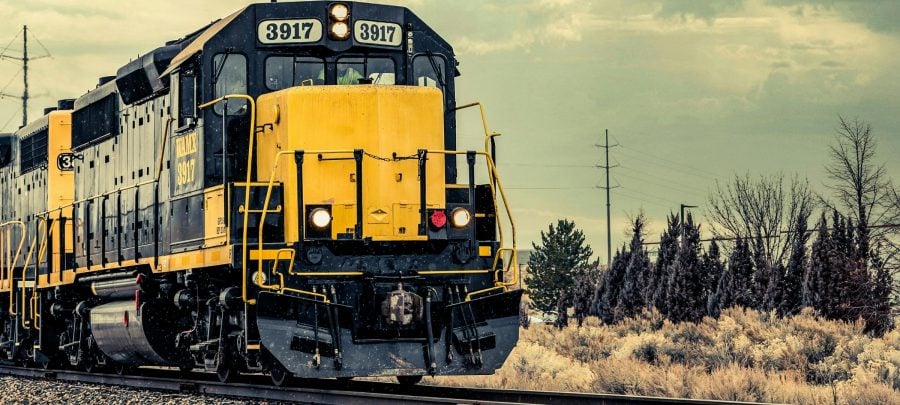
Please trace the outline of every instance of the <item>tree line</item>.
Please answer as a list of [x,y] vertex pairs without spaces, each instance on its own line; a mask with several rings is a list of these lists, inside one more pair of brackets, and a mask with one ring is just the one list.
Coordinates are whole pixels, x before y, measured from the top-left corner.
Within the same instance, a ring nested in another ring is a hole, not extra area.
[[718,184],[709,201],[710,230],[714,237],[705,247],[701,242],[700,226],[690,212],[683,218],[670,213],[658,243],[655,260],[651,260],[646,239],[647,218],[642,212],[631,221],[630,242],[618,248],[608,268],[601,271],[598,262],[591,262],[592,251],[573,222],[563,219],[541,234],[541,245],[535,244],[529,260],[530,275],[527,281],[533,308],[558,314],[557,326],[567,325],[567,308],[573,307],[577,322],[592,315],[613,324],[650,308],[658,311],[674,322],[699,321],[705,316],[717,317],[724,308],[741,306],[788,317],[809,306],[827,318],[848,321],[865,320],[867,331],[879,336],[893,327],[894,274],[898,271],[898,246],[900,201],[883,165],[875,161],[875,140],[869,124],[841,118],[827,169],[832,199],[812,194],[807,182],[794,177],[786,186],[783,176],[736,176],[729,184]]

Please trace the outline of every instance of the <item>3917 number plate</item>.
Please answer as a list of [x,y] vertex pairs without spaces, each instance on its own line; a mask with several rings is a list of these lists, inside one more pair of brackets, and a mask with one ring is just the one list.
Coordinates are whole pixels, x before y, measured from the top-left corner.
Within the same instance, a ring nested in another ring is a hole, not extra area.
[[401,44],[403,35],[401,26],[395,23],[371,21],[365,20],[357,20],[354,24],[354,38],[356,42],[367,44],[387,46],[398,46]]
[[323,34],[323,26],[320,20],[314,19],[285,19],[281,20],[263,20],[258,25],[257,33],[259,42],[265,44],[309,43],[321,41]]

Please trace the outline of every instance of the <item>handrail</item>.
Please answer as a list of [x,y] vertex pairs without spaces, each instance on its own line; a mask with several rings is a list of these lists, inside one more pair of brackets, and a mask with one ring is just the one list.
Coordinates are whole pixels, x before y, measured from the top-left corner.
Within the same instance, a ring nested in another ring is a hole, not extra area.
[[[503,206],[511,228],[512,248],[503,248],[504,244],[503,228],[499,221],[497,225],[499,236],[500,247],[494,257],[491,270],[495,272],[494,279],[494,286],[488,289],[471,292],[467,295],[466,300],[469,300],[471,296],[491,290],[513,286],[517,284],[519,278],[517,260],[517,234],[515,222],[512,216],[507,197],[505,193],[499,178],[496,167],[491,156],[488,152],[482,152],[476,151],[474,154],[484,156],[488,166],[488,176],[495,181],[495,188],[491,191],[498,190],[503,201]],[[500,271],[506,273],[508,270],[503,269],[497,270],[497,265],[503,251],[512,251],[507,269],[512,268],[512,281],[500,281],[499,276]],[[461,155],[469,153],[465,151],[433,150],[427,150],[427,153],[434,153],[448,155]],[[494,211],[498,212],[496,193],[493,200],[494,207]]]
[[14,286],[14,271],[15,265],[18,261],[27,235],[27,229],[23,221],[8,221],[0,225],[0,229],[5,229],[6,236],[11,237],[11,229],[6,229],[13,225],[18,225],[21,227],[22,233],[15,256],[11,257],[7,257],[8,261],[6,269],[7,273],[3,279],[9,278],[10,296],[9,314],[14,316],[19,314],[14,309],[14,300],[13,296]]
[[[493,160],[493,152],[489,146],[492,138],[502,135],[499,133],[489,131],[484,105],[479,101],[470,103],[455,107],[453,111],[457,111],[477,106],[479,109],[485,139],[484,140],[484,152],[490,155]],[[495,186],[494,184],[496,180],[492,175],[489,178],[492,193],[496,193]]]
[[[39,235],[36,234],[27,254],[23,265],[21,293],[21,300],[23,311],[25,307],[25,291],[27,287],[26,281],[28,268],[31,263],[31,258],[35,248],[39,240]],[[38,250],[38,258],[35,264],[33,295],[36,290],[38,277],[38,267],[40,263],[40,257],[46,245],[48,238],[45,236],[41,241]],[[44,231],[46,231],[47,220],[43,217],[38,217],[38,226],[44,225]],[[25,323],[25,313],[21,318],[21,324],[24,329],[31,329]],[[29,311],[29,315],[33,315],[33,308]],[[47,232],[40,232],[40,234],[44,234]],[[12,297],[12,288],[10,294]]]
[[[251,96],[244,94],[229,94],[198,106],[199,109],[205,109],[222,101],[234,98],[239,98],[247,100],[250,106],[250,128],[246,175],[246,180],[244,194],[244,205],[249,209],[249,201],[250,185],[252,174],[252,165],[254,152],[256,129],[256,102]],[[242,241],[242,275],[243,279],[242,286],[242,298],[244,303],[248,303],[247,290],[247,229],[249,222],[249,212],[243,212]],[[221,135],[225,138],[225,132]],[[225,157],[223,154],[223,162]]]
[[272,265],[272,270],[269,272],[273,274],[277,271],[278,264],[281,259],[282,253],[287,253],[289,257],[289,273],[293,274],[293,267],[295,259],[295,251],[292,249],[284,248],[280,249],[276,252],[275,259]]
[[[266,182],[266,193],[263,204],[259,221],[258,244],[258,251],[262,252],[264,247],[263,228],[262,224],[264,223],[269,210],[268,209],[274,184],[278,166],[281,158],[288,155],[293,156],[297,153],[310,154],[341,154],[354,153],[354,150],[315,150],[311,151],[295,150],[287,150],[276,153],[268,182]],[[320,294],[302,290],[295,290],[284,287],[283,274],[277,273],[281,279],[281,291],[291,291],[323,297],[327,303],[327,296]],[[260,257],[257,261],[258,266],[257,273],[260,277],[263,269],[263,262]],[[245,247],[247,245],[246,232],[246,227],[244,237],[242,242]],[[289,273],[293,275],[293,260]],[[299,210],[297,215],[303,215]],[[363,204],[359,200],[356,204]],[[302,241],[302,235],[298,235]]]
[[[51,238],[53,229],[48,218],[44,217],[40,217],[40,223],[44,224],[42,233],[43,238],[40,246],[35,265],[35,278],[32,290],[31,318],[35,329],[40,331],[39,311],[37,310],[38,298],[37,290],[39,278],[39,269],[42,259],[45,259],[45,253]],[[47,261],[48,271],[48,283],[51,275],[50,266],[52,266],[52,261]]]

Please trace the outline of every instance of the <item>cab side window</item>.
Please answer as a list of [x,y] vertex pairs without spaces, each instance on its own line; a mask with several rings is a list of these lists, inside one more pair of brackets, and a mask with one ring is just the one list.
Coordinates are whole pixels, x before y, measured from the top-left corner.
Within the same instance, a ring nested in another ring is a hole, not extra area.
[[446,86],[446,63],[443,57],[438,55],[419,55],[414,58],[413,63],[413,84],[420,86],[427,86],[439,88],[443,93]]
[[183,70],[177,74],[177,79],[175,82],[176,88],[173,93],[177,98],[177,117],[176,128],[183,128],[192,124],[196,118],[196,76],[193,70]]
[[[212,65],[213,69],[212,76],[214,84],[214,98],[222,97],[226,95],[237,94],[247,94],[247,65],[246,58],[243,54],[227,53],[214,55]],[[227,115],[244,115],[247,111],[246,100],[240,99],[231,99],[227,101],[228,108]],[[215,112],[220,115],[223,113],[226,102],[222,102],[215,105]]]

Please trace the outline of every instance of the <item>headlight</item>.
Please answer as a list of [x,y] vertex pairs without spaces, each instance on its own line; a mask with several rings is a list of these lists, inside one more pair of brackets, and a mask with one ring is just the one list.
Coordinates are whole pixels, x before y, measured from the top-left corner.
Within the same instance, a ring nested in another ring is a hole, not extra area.
[[327,227],[330,223],[332,219],[330,214],[327,209],[323,208],[315,208],[310,212],[309,217],[309,221],[312,225],[314,227],[318,229],[323,229]]
[[330,10],[330,16],[333,20],[342,22],[347,20],[350,14],[349,9],[345,4],[333,4]]
[[463,228],[469,225],[471,221],[471,213],[467,209],[460,207],[456,207],[451,213],[450,221],[453,226],[457,228]]
[[349,36],[349,25],[345,22],[336,22],[331,25],[330,33],[333,39],[340,40],[346,40]]

